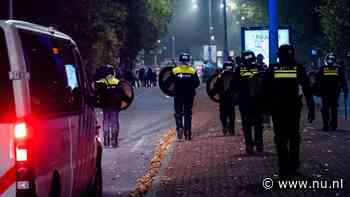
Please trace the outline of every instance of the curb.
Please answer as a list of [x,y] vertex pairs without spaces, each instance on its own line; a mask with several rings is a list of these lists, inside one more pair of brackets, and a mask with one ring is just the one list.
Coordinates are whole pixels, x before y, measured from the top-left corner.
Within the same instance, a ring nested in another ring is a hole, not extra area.
[[171,147],[165,157],[162,162],[162,165],[150,188],[150,191],[146,193],[145,197],[156,197],[156,195],[159,191],[160,186],[161,182],[161,177],[163,177],[172,158],[177,142],[177,140],[173,140]]

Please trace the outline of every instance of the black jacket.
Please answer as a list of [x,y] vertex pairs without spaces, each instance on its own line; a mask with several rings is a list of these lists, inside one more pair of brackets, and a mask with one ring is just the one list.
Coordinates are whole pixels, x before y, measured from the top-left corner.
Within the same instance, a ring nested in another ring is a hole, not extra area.
[[217,94],[219,95],[220,99],[220,104],[221,104],[227,107],[231,107],[233,108],[237,101],[237,91],[235,85],[236,84],[235,77],[235,73],[230,71],[223,71],[219,76],[218,80],[215,84],[213,89],[212,90],[212,94],[216,95]]
[[322,67],[321,67],[319,73],[318,71],[317,77],[319,84],[319,92],[321,97],[338,97],[342,89],[345,95],[346,93],[347,95],[348,91],[347,82],[345,76],[343,68],[339,66],[330,67],[328,66],[324,66]]
[[294,66],[283,66],[279,64],[272,64],[268,69],[265,74],[263,85],[263,100],[265,104],[265,109],[274,114],[280,114],[286,116],[296,114],[301,111],[302,105],[302,96],[305,96],[307,105],[310,111],[314,111],[314,102],[311,90],[309,79],[306,72],[304,66],[297,64]]
[[174,81],[175,87],[175,96],[187,96],[185,95],[194,96],[195,94],[195,90],[200,84],[200,82],[197,74],[195,70],[195,69],[188,65],[179,65],[181,66],[177,66],[172,69],[171,81]]

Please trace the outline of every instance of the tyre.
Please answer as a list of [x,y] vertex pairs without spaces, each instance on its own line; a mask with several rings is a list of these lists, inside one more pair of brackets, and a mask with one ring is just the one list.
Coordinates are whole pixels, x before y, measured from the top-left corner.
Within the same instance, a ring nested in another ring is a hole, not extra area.
[[53,174],[51,186],[49,194],[49,197],[61,197],[61,188],[60,177],[57,171],[56,170]]

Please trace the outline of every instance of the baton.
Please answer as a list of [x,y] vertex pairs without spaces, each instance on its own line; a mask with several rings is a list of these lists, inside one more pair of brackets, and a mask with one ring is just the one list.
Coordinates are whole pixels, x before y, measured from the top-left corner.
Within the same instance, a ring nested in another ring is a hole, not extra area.
[[347,120],[347,98],[348,97],[344,96],[344,101],[345,107],[344,105],[345,109],[345,120]]

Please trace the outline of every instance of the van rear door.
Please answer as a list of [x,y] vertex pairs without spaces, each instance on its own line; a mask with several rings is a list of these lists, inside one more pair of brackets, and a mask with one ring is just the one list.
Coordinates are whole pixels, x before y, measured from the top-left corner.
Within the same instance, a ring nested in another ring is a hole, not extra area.
[[74,69],[70,62],[67,63],[67,56],[64,49],[60,43],[69,41],[43,33],[37,33],[30,31],[19,29],[19,34],[21,41],[27,69],[30,74],[29,87],[30,91],[31,111],[31,117],[35,120],[32,126],[35,133],[35,151],[34,155],[35,159],[34,163],[36,172],[36,189],[38,196],[46,196],[52,186],[55,191],[60,188],[62,196],[71,196],[73,179],[72,162],[73,153],[72,146],[72,136],[73,128],[69,122],[72,115],[71,110],[72,103],[80,102],[72,95],[78,94],[74,89],[77,85],[77,81],[73,76],[71,80],[67,80],[67,71]]
[[0,106],[0,195],[5,197],[10,196],[15,196],[15,182],[16,174],[14,157],[13,138],[12,130],[13,124],[16,119],[15,109],[14,94],[13,89],[12,82],[9,78],[10,67],[9,60],[9,55],[7,49],[7,47],[4,30],[0,27],[0,99],[1,97]]

